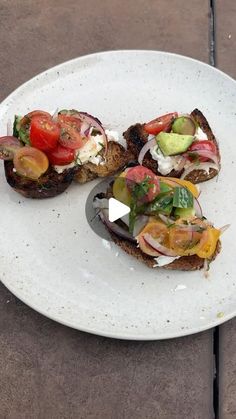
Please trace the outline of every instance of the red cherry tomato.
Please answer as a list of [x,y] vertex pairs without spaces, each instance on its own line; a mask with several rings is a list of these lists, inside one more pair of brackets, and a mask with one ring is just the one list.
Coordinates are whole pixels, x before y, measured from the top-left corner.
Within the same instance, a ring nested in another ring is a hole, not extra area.
[[26,116],[29,118],[33,118],[35,116],[42,116],[46,117],[50,119],[51,117],[51,116],[48,112],[40,110],[36,110],[29,112]]
[[51,119],[51,115],[47,112],[39,110],[35,110],[30,112],[23,117],[21,118],[20,122],[20,126],[23,128],[27,127],[29,124],[31,120],[34,116],[42,116],[46,118]]
[[60,130],[56,122],[46,116],[33,116],[31,121],[30,128],[30,142],[32,146],[38,149],[45,151],[51,150],[55,148],[57,144],[60,134]]
[[61,129],[60,132],[60,136],[59,141],[62,146],[65,147],[75,150],[81,148],[87,141],[87,139],[82,137],[81,133],[80,132],[80,126],[76,126],[74,122],[62,122],[62,120],[59,124]]
[[168,131],[171,127],[171,125],[173,121],[177,116],[178,118],[178,113],[176,112],[172,112],[174,113],[169,113],[159,117],[145,124],[144,127],[145,131],[150,134],[156,135],[162,131]]
[[[199,140],[201,141],[197,141],[193,142],[191,146],[189,147],[188,152],[194,152],[192,153],[202,150],[209,151],[217,155],[218,155],[218,151],[216,146],[214,142],[210,140]],[[208,159],[207,157],[199,156],[199,161],[204,162],[208,161]],[[191,156],[189,156],[189,160],[192,160]]]
[[58,122],[60,126],[60,123],[66,123],[75,128],[75,129],[77,128],[79,130],[81,126],[82,123],[78,116],[77,117],[73,115],[59,114],[58,117]]
[[74,150],[66,148],[58,144],[54,149],[48,152],[47,153],[47,154],[50,164],[55,165],[66,165],[70,163],[74,160],[75,156],[75,154]]
[[23,147],[23,146],[19,140],[13,136],[3,136],[5,137],[0,137],[0,159],[5,160],[12,160],[16,151]]
[[[134,191],[135,186],[142,183],[142,182],[147,181],[147,186],[149,187],[144,187],[144,192],[146,191],[145,195],[141,196],[140,195],[140,200],[144,202],[149,202],[153,200],[158,194],[160,192],[160,188],[159,179],[151,170],[143,166],[134,166],[136,167],[129,168],[126,173],[125,178],[127,183],[127,187],[130,192]],[[143,193],[140,190],[141,194]]]

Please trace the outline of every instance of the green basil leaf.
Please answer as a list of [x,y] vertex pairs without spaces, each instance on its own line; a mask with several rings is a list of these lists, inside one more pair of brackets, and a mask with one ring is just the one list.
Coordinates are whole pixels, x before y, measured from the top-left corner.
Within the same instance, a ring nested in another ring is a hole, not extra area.
[[159,196],[149,204],[146,210],[146,213],[156,215],[154,214],[162,213],[169,216],[173,208],[173,195],[164,195],[166,196],[159,197]]

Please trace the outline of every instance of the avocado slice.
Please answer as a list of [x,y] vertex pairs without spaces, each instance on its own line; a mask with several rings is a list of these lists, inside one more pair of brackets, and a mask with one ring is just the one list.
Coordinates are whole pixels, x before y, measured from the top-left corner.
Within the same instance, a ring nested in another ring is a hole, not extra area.
[[184,153],[189,147],[192,143],[194,139],[194,136],[188,135],[182,135],[174,133],[170,133],[162,132],[157,135],[156,139],[159,146],[162,152],[165,156],[169,156]]
[[195,216],[195,209],[193,208],[176,208],[174,214],[174,215],[179,217],[182,218],[186,218],[190,217]]
[[176,118],[172,125],[172,131],[175,133],[183,135],[194,135],[196,131],[196,125],[194,120],[189,116],[182,116],[177,118]]

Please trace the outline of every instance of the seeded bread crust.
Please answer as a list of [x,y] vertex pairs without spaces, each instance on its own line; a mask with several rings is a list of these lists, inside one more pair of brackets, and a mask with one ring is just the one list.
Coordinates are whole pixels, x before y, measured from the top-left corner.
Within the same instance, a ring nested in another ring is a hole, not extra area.
[[[140,152],[142,148],[147,141],[148,137],[148,133],[144,129],[145,124],[136,123],[138,124],[133,125],[126,130],[123,135],[126,140],[127,144],[127,150],[133,155],[133,160],[137,160]],[[208,139],[214,142],[216,146],[219,154],[219,147],[216,139],[206,119],[200,110],[194,109],[191,113],[191,115],[199,125],[203,132],[207,135]],[[195,170],[188,174],[185,179],[190,181],[193,183],[198,183],[206,181],[216,176],[218,173],[217,169],[210,168],[208,173],[203,170]],[[161,173],[158,172],[158,162],[154,160],[149,151],[144,158],[143,162],[143,166],[147,167],[157,174],[161,176]],[[166,177],[175,177],[179,178],[182,174],[184,170],[178,171],[172,170]]]

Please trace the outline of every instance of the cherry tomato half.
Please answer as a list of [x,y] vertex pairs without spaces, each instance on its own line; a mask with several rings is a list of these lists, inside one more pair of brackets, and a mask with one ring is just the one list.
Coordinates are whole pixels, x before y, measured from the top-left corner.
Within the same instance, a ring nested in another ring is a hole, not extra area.
[[41,175],[47,171],[49,164],[47,156],[41,151],[35,148],[29,146],[25,146],[16,151],[14,155],[13,162],[17,173],[23,176],[30,178],[30,179],[37,180]]
[[220,230],[208,226],[206,231],[203,232],[203,238],[201,242],[200,243],[199,250],[197,251],[197,255],[202,258],[211,258],[213,255],[215,251],[220,235]]
[[31,119],[35,116],[42,116],[46,118],[51,119],[51,115],[47,112],[40,110],[34,110],[25,115],[20,121],[20,126],[23,128],[30,124]]
[[159,179],[151,170],[143,166],[134,166],[136,167],[129,168],[126,173],[125,180],[126,178],[127,187],[129,191],[133,191],[136,185],[140,184],[145,181],[147,181],[147,183],[146,187],[144,191],[147,189],[146,193],[142,195],[142,191],[140,191],[141,195],[139,197],[141,202],[149,202],[153,200],[158,194],[160,192],[160,188]]
[[159,253],[154,249],[147,243],[146,242],[143,236],[148,233],[149,234],[160,243],[164,245],[168,245],[168,229],[166,225],[162,222],[157,220],[153,221],[150,221],[139,234],[137,237],[137,240],[139,244],[140,249],[145,253],[150,255],[151,256],[159,256]]
[[58,119],[59,126],[62,123],[66,123],[70,125],[72,127],[79,130],[81,126],[82,123],[79,117],[73,116],[75,115],[59,114],[57,119]]
[[69,164],[74,160],[75,156],[75,151],[71,149],[67,148],[64,147],[59,144],[57,144],[56,148],[55,148],[51,151],[47,152],[47,154],[50,164],[55,165],[65,165]]
[[30,128],[30,142],[32,146],[40,150],[45,151],[51,150],[55,148],[57,144],[60,134],[60,130],[56,122],[46,116],[33,116],[31,121]]
[[[197,141],[193,142],[191,146],[189,147],[188,152],[195,152],[202,150],[209,151],[217,155],[218,153],[217,147],[216,146],[214,142],[210,140],[199,140],[201,141]],[[201,156],[199,156],[199,161],[204,162],[208,161],[208,158]],[[189,157],[190,160],[193,160],[191,159],[193,158]]]
[[75,124],[73,123],[64,122],[60,122],[60,129],[61,127],[59,141],[62,146],[75,150],[80,148],[86,143],[87,139],[83,138],[81,135],[79,127],[75,126]]
[[23,146],[19,140],[16,137],[12,136],[3,136],[5,137],[0,137],[0,159],[5,160],[13,160],[14,153],[19,149],[23,147]]
[[177,111],[172,113],[169,113],[159,117],[145,124],[144,127],[145,131],[150,134],[156,135],[162,131],[168,131],[171,127],[171,125],[174,120],[178,115]]

